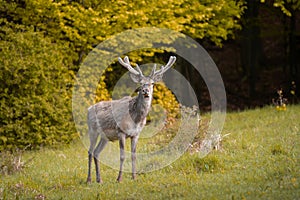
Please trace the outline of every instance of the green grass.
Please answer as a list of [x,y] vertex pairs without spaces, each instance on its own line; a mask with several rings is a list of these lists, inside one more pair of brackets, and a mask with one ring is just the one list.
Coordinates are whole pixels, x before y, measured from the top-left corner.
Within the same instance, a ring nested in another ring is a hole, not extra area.
[[[136,181],[132,181],[129,174],[125,174],[122,183],[116,183],[117,171],[101,164],[101,172],[104,183],[102,185],[96,184],[93,172],[93,182],[90,186],[85,183],[87,170],[87,151],[80,142],[57,149],[46,149],[34,152],[25,152],[22,159],[25,161],[33,158],[22,171],[11,175],[1,176],[0,183],[0,199],[122,199],[300,199],[300,106],[289,106],[286,111],[277,111],[271,107],[236,113],[228,113],[222,135],[229,134],[222,142],[221,150],[211,152],[208,156],[201,158],[196,154],[185,153],[181,158],[167,167],[150,173],[140,174]],[[131,158],[128,154],[127,159]]]

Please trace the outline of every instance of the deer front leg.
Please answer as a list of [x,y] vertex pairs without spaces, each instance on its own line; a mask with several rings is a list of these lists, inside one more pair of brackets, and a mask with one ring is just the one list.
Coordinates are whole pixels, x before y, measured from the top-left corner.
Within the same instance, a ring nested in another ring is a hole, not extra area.
[[132,179],[134,180],[136,177],[136,148],[138,139],[137,135],[136,137],[132,137],[131,140],[131,151],[132,167]]
[[102,183],[102,180],[100,174],[99,160],[97,159],[99,159],[99,155],[106,145],[108,141],[106,139],[102,138],[101,139],[94,152],[94,159],[96,171],[96,180],[98,183]]
[[119,182],[123,181],[122,180],[122,177],[123,165],[125,158],[125,134],[121,133],[120,136],[119,140],[120,152],[120,169],[119,174],[117,180]]

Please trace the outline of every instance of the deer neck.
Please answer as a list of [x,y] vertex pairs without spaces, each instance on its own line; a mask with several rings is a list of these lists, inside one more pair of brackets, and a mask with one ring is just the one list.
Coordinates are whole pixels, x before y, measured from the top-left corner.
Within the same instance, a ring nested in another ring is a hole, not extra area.
[[146,117],[150,109],[152,100],[152,95],[147,98],[145,98],[140,92],[139,95],[135,97],[135,101],[133,102],[132,109],[131,116],[134,122],[138,123],[139,122]]

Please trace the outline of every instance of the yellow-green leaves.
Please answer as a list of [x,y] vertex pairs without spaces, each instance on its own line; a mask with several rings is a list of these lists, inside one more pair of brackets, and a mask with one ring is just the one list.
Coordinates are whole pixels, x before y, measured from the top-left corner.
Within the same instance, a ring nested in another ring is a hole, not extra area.
[[[220,46],[223,40],[233,36],[233,32],[241,26],[237,23],[243,11],[243,1],[229,0],[167,0],[161,1],[151,0],[147,1],[119,0],[90,0],[78,1],[60,0],[56,1],[48,0],[34,0],[12,1],[0,0],[0,42],[1,110],[0,147],[23,146],[28,144],[41,145],[69,141],[76,137],[71,118],[71,102],[72,82],[81,64],[94,47],[119,33],[123,33],[125,30],[146,27],[150,27],[142,37],[133,31],[131,37],[125,37],[120,40],[111,41],[104,49],[98,51],[121,53],[120,46],[129,46],[140,47],[138,51],[132,51],[128,53],[132,63],[146,63],[151,59],[158,63],[162,63],[158,58],[148,59],[154,55],[167,51],[172,53],[176,50],[166,47],[162,49],[155,49],[152,43],[172,44],[180,35],[164,33],[154,27],[174,30],[178,33],[183,33],[196,39],[207,39]],[[98,58],[92,61],[93,66],[100,63],[108,67],[106,76],[98,77],[99,83],[96,89],[94,101],[106,100],[110,99],[111,91],[121,74],[120,66],[110,63],[103,63],[103,58]],[[178,105],[172,93],[163,86],[157,86],[153,103],[161,103],[162,107],[167,110],[169,119],[175,118],[178,112]],[[84,87],[82,96],[91,95]],[[151,37],[150,41],[143,37]]]
[[12,29],[7,25],[0,28],[0,47],[1,51],[0,58],[0,64],[1,68],[0,73],[1,80],[0,97],[1,101],[0,114],[0,151],[5,148],[24,147],[28,145],[32,147],[36,147],[40,145],[51,145],[63,142],[63,143],[72,141],[76,136],[74,128],[72,124],[70,100],[71,91],[67,89],[72,85],[72,74],[64,63],[65,53],[62,46],[51,43],[50,39],[41,33],[33,31],[33,28],[29,28],[22,26]]
[[[276,7],[280,8],[282,12],[286,15],[290,17],[292,16],[292,12],[298,10],[300,10],[300,1],[298,0],[276,0],[273,2],[273,6]],[[261,3],[265,3],[265,0],[261,0]]]

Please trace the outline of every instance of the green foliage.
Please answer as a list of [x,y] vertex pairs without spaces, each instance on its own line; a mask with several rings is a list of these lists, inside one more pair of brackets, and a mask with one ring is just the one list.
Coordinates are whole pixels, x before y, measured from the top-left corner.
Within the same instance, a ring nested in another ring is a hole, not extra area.
[[[178,116],[179,114],[179,104],[176,99],[173,93],[162,83],[161,83],[154,86],[153,96],[153,100],[152,104],[155,105],[157,104],[161,106],[167,113],[167,119],[169,123],[173,123]],[[161,113],[161,109],[159,107],[155,107],[158,108],[155,110],[154,108],[154,113],[158,113],[157,114]]]
[[59,1],[39,0],[26,0],[22,3],[12,2],[1,0],[1,5],[0,10],[6,13],[2,17],[17,24],[22,24],[28,26],[34,26],[36,30],[42,31],[57,41],[66,45],[72,50],[73,54],[71,54],[74,60],[81,61],[84,54],[88,53],[92,46],[110,37],[115,34],[128,29],[144,27],[151,27],[168,28],[175,31],[182,32],[196,39],[201,39],[206,38],[219,45],[229,37],[233,36],[233,31],[240,28],[238,21],[243,11],[243,6],[242,1],[236,1],[232,0],[228,1],[221,0],[213,1],[208,0],[204,1],[193,0],[189,1],[184,0],[178,1],[171,0],[163,1],[116,1],[101,1],[99,4],[92,0],[87,0],[82,3],[64,0]]
[[202,158],[195,158],[194,161],[194,166],[199,173],[202,172],[210,172],[219,171],[223,168],[224,168],[222,161],[220,161],[218,157],[212,155]]
[[[1,71],[1,106],[0,149],[18,146],[22,147],[30,144],[34,147],[42,145],[50,145],[62,142],[68,142],[76,137],[73,125],[71,121],[71,111],[70,100],[72,80],[83,60],[93,47],[116,34],[128,29],[147,27],[153,27],[166,28],[186,34],[196,39],[205,39],[221,46],[223,41],[233,36],[234,31],[240,28],[238,21],[243,11],[242,1],[206,0],[202,1],[194,0],[190,1],[184,0],[177,1],[173,0],[159,1],[122,1],[114,0],[94,1],[96,0],[75,1],[61,0],[57,1],[45,0],[34,0],[14,1],[0,0],[0,43],[1,53],[0,57]],[[114,65],[109,67],[105,77],[101,77],[96,90],[95,102],[110,99],[113,86],[117,82],[120,70],[119,66]],[[161,86],[156,86],[154,103],[159,103],[168,113],[168,120],[176,118],[178,111],[178,104],[171,92]],[[165,49],[152,49],[151,43],[148,50],[141,50],[128,53],[133,62],[144,62],[146,57],[152,57],[157,53],[162,53]],[[178,35],[165,35],[153,38],[153,42],[170,44],[176,40]],[[129,46],[134,42],[135,46],[144,45],[145,39],[136,34],[134,41],[124,37],[122,41]],[[107,51],[120,52],[119,43],[108,46]],[[83,87],[82,96],[91,95],[93,91],[88,92]],[[152,38],[155,33],[146,32]],[[101,58],[98,58],[97,62],[101,62]]]
[[111,96],[108,90],[107,89],[105,81],[104,82],[105,76],[101,76],[100,79],[98,86],[97,84],[96,95],[94,103],[96,103],[100,101],[106,100],[110,100],[111,98]]
[[0,46],[1,50],[0,59],[1,72],[0,70],[1,84],[0,92],[1,102],[1,106],[0,110],[1,114],[0,143],[0,151],[4,148],[23,147],[29,145],[33,147],[41,145],[51,145],[63,142],[68,142],[75,138],[71,115],[70,104],[70,92],[68,89],[72,83],[72,75],[65,64],[64,51],[62,47],[52,43],[49,39],[39,32],[35,32],[30,28],[19,26],[16,28],[11,28],[8,23],[6,26],[2,26],[0,31],[1,35]]
[[[291,17],[293,12],[299,10],[300,10],[300,1],[298,0],[276,0],[273,2],[273,6],[276,7],[280,8],[283,13],[288,16]],[[265,3],[265,0],[261,0],[261,3]]]
[[[142,27],[153,27],[168,28],[176,31],[185,33],[195,38],[201,39],[206,38],[221,46],[221,40],[226,40],[228,36],[233,36],[233,31],[240,27],[237,20],[240,18],[242,11],[242,3],[239,1],[226,1],[221,0],[213,1],[208,0],[206,1],[199,1],[195,0],[189,1],[182,0],[180,1],[168,0],[159,2],[155,1],[114,1],[109,4],[103,4],[101,8],[105,11],[105,16],[107,20],[107,24],[114,26],[114,31],[120,32],[126,29]],[[94,8],[97,10],[100,8]],[[116,32],[112,32],[113,35]]]

